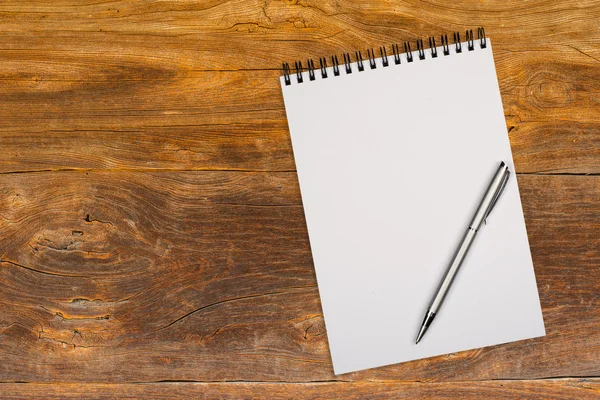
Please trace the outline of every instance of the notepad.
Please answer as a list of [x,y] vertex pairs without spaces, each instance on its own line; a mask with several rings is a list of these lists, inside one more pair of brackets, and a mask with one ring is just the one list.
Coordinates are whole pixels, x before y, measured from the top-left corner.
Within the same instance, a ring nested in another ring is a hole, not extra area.
[[358,53],[341,62],[329,58],[316,64],[286,70],[281,83],[334,372],[338,374],[546,335],[516,177],[513,173],[504,193],[481,230],[440,311],[424,339],[417,346],[414,341],[426,309],[500,161],[504,161],[514,173],[514,166],[505,122],[490,40],[481,38],[424,49],[421,41],[417,50],[399,54],[397,46],[364,56]]

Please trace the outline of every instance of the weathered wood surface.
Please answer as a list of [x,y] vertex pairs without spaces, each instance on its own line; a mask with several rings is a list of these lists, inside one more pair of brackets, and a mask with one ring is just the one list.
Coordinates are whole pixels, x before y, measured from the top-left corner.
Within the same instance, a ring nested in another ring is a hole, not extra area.
[[281,62],[321,56],[394,43],[484,25],[493,42],[500,84],[518,172],[600,173],[600,28],[600,4],[596,0],[524,3],[518,0],[487,2],[399,2],[376,1],[367,3],[290,1],[79,2],[55,1],[50,4],[12,0],[0,4],[0,30],[3,36],[0,51],[0,144],[6,154],[0,161],[0,172],[77,168],[112,168],[294,170],[279,81]]
[[[100,171],[4,175],[2,180],[1,275],[0,279],[2,354],[7,360],[0,365],[0,381],[124,381],[196,380],[205,381],[242,380],[304,382],[336,379],[332,371],[295,173],[217,172],[131,172]],[[600,181],[599,177],[522,175],[519,179],[547,332],[546,337],[346,375],[342,379],[424,380],[429,381],[544,378],[562,376],[597,376],[600,372],[600,315],[597,311],[600,289]]]
[[[11,0],[0,3],[0,257],[0,383],[0,398],[156,397],[254,397],[421,398],[599,398],[600,351],[600,97],[600,4],[596,1],[431,1],[270,1],[48,2]],[[280,62],[340,53],[481,26],[491,36],[510,138],[512,144],[548,336],[541,338],[335,377],[332,371],[278,78]],[[208,383],[135,384],[168,380]],[[48,382],[44,386],[9,382]]]
[[395,382],[335,382],[292,384],[280,383],[275,384],[242,382],[236,383],[165,383],[143,384],[67,384],[61,385],[39,384],[5,384],[4,399],[28,399],[33,396],[48,399],[79,399],[83,397],[90,397],[98,399],[111,399],[116,397],[124,399],[216,399],[252,399],[256,398],[281,399],[295,399],[301,397],[315,399],[327,399],[331,398],[357,400],[398,399],[402,400],[447,399],[478,400],[482,399],[499,400],[524,399],[533,400],[551,399],[576,400],[597,399],[600,395],[600,379],[577,379],[569,380],[559,379],[557,380],[522,381],[503,381],[432,383],[410,382],[401,383]]

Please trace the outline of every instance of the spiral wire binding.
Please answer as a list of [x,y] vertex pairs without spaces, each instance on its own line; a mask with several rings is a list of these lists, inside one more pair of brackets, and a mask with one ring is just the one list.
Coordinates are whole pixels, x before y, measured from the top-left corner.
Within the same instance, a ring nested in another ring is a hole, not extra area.
[[407,59],[407,62],[413,62],[413,56],[410,44],[409,42],[404,42],[404,46]]
[[[473,30],[465,31],[467,50],[472,51],[476,49],[475,44],[477,40],[481,49],[487,48],[487,39],[483,27],[477,28],[477,39],[474,38]],[[282,63],[285,86],[292,85],[292,69],[288,63]],[[302,61],[295,61],[294,66],[297,83],[304,83]],[[328,79],[328,66],[326,57],[319,57],[319,65],[322,79]],[[450,47],[448,35],[444,34],[440,38],[443,57],[450,54]],[[391,48],[395,65],[400,65],[402,62],[399,44],[392,44]],[[418,39],[416,42],[417,53],[419,60],[425,60],[426,54],[423,39]],[[428,41],[431,58],[438,58],[438,51],[435,38],[429,36]],[[414,58],[410,42],[404,42],[404,54],[408,63],[414,62]],[[311,59],[307,59],[307,68],[309,80],[313,82],[316,78],[314,61]],[[456,53],[462,53],[462,46],[459,32],[453,32],[453,45]],[[390,65],[386,48],[381,45],[379,52],[382,67],[387,67]],[[369,61],[370,69],[377,69],[377,64],[375,52],[372,48],[367,50],[367,57]],[[351,67],[352,61],[350,53],[343,53],[344,65],[346,74],[350,74],[353,72]],[[337,55],[333,55],[331,58],[333,76],[340,76],[340,66]],[[356,64],[359,72],[365,71],[362,55],[360,51],[356,51],[355,56]]]
[[484,29],[485,28],[481,27],[479,28],[478,29],[478,37],[480,41],[480,47],[482,48],[486,48],[487,46],[487,42]]
[[448,38],[446,34],[445,34],[441,36],[441,40],[443,49],[443,53],[445,56],[449,55],[449,45]]
[[474,49],[473,35],[473,31],[471,30],[467,30],[466,32],[466,36],[467,40],[468,50],[471,51]]
[[333,55],[335,56],[332,56],[332,62],[334,74],[335,76],[339,76],[340,75],[339,68],[339,62],[337,56]]
[[455,32],[454,31],[453,36],[455,47],[456,54],[457,53],[461,53],[462,51],[462,46],[460,38],[460,34],[459,32]]
[[[392,50],[394,57],[395,64],[397,65],[401,64],[401,60],[400,55],[398,44],[393,44],[392,46]],[[288,65],[288,69],[289,71],[289,67]]]
[[356,55],[358,70],[362,72],[363,70],[364,72],[364,67],[362,55],[360,51],[358,51],[355,53]]
[[381,46],[380,49],[380,58],[382,59],[382,63],[383,67],[387,67],[389,64],[389,63],[386,50],[385,47]]
[[370,68],[372,69],[376,69],[376,64],[374,51],[372,49],[368,49],[367,52],[369,60]]
[[[327,61],[325,57],[321,57],[319,60],[320,64],[321,74],[322,78],[324,79],[328,77],[327,72]],[[287,80],[286,83],[287,85]],[[288,67],[289,69],[289,66]]]
[[429,44],[432,58],[437,58],[437,49],[436,45],[435,38],[431,37],[429,37]]
[[313,81],[315,80],[314,67],[314,63],[312,59],[309,59],[307,63],[308,65],[309,78],[312,82]]
[[351,74],[352,72],[351,65],[351,58],[349,53],[344,53],[344,59],[345,69],[347,74]]
[[291,84],[291,80],[290,77],[291,71],[290,67],[288,63],[283,63],[284,78],[286,86]]
[[424,60],[425,59],[425,55],[423,43],[422,39],[418,39],[416,43],[417,43],[417,48],[420,60]]

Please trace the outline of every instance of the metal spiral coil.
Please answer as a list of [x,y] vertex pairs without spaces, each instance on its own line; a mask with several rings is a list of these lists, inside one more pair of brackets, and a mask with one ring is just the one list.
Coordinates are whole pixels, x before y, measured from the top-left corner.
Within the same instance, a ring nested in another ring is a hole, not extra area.
[[461,53],[462,51],[462,46],[460,38],[460,33],[458,32],[454,32],[453,35],[454,42],[455,48],[456,53]]
[[315,79],[314,67],[314,63],[312,59],[309,59],[307,63],[308,65],[309,79],[312,81],[316,80]]
[[407,62],[413,62],[413,56],[410,44],[409,42],[404,42],[404,46],[407,59]]
[[295,66],[297,78],[297,82],[299,83],[303,83],[302,69],[302,65],[301,61],[295,61]]
[[363,59],[362,55],[360,51],[358,51],[355,53],[357,62],[358,70],[362,72],[364,69]]
[[473,32],[472,30],[468,30],[466,31],[466,35],[468,50],[471,51],[474,49]]
[[382,64],[385,68],[386,67],[390,64],[389,63],[387,55],[387,52],[385,48],[386,47],[380,46],[380,57],[382,60]]
[[481,27],[479,28],[478,29],[478,37],[480,41],[480,47],[482,48],[486,48],[487,46],[487,42],[484,29],[485,28]]
[[[481,27],[477,29],[477,40],[474,36],[473,30],[468,30],[465,32],[466,42],[466,51],[472,51],[476,49],[476,43],[479,42],[479,48],[483,49],[487,48],[487,40],[484,29],[485,28]],[[416,54],[413,53],[410,42],[403,42],[405,60],[409,63],[413,62],[416,55],[420,61],[427,58],[423,38],[416,41]],[[283,63],[282,66],[285,86],[292,85],[292,69],[288,63]],[[398,65],[402,63],[402,55],[399,44],[392,44],[391,48],[394,64]],[[322,80],[329,78],[327,61],[327,57],[319,57],[319,66]],[[458,54],[463,52],[463,48],[459,32],[453,32],[452,36],[454,49],[454,52]],[[303,70],[303,66],[301,61],[294,61],[294,67],[297,83],[304,83]],[[442,56],[446,56],[450,54],[450,45],[447,34],[440,35]],[[438,58],[438,50],[435,38],[429,36],[428,41],[430,58]],[[343,59],[344,69],[346,74],[352,74],[352,58],[350,53],[343,53]],[[377,58],[374,50],[371,48],[366,50],[370,69],[377,69]],[[381,66],[388,67],[390,64],[386,47],[382,46],[379,49],[379,57],[381,60]],[[307,68],[309,80],[313,82],[316,78],[315,70],[316,72],[315,64],[312,59],[307,59]],[[337,55],[332,55],[331,60],[333,76],[340,76],[340,64]],[[355,51],[355,62],[359,73],[365,71],[362,53],[359,51]]]
[[344,56],[344,62],[345,66],[346,74],[350,74],[352,73],[351,62],[351,58],[349,53],[344,53],[343,58]]
[[446,56],[450,54],[449,51],[449,45],[448,38],[446,34],[445,34],[441,36],[442,47],[443,49],[443,54]]
[[401,63],[400,53],[398,44],[393,44],[392,46],[392,50],[394,58],[395,64],[397,65]]
[[374,51],[372,49],[368,49],[367,52],[369,60],[370,67],[371,69],[375,69],[376,67],[376,63],[375,59],[376,59]]
[[337,56],[333,55],[335,56],[332,56],[332,62],[334,74],[335,76],[339,76],[340,75],[339,66],[339,62]]
[[321,57],[319,60],[320,64],[321,75],[323,79],[327,78],[328,77],[327,72],[327,61],[325,57]]
[[429,37],[429,45],[431,53],[431,57],[433,58],[437,58],[437,49],[435,41],[435,38]]
[[417,45],[417,50],[418,52],[420,61],[425,59],[425,55],[423,43],[422,39],[419,39],[416,41]]

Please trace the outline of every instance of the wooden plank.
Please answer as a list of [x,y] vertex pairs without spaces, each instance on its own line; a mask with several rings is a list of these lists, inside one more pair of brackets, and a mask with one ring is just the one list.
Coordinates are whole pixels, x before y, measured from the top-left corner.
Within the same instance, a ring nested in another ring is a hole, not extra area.
[[[0,347],[0,381],[89,382],[130,382],[172,380],[216,381],[243,380],[303,382],[334,380],[295,172],[152,172],[92,171],[2,175],[0,179]],[[600,372],[600,315],[596,312],[600,287],[600,177],[590,176],[555,176],[521,175],[519,179],[547,331],[546,337],[344,375],[343,380],[411,380],[440,381],[599,376]]]
[[[137,60],[151,59],[172,67],[178,65],[210,70],[279,68],[282,60],[302,59],[373,47],[399,40],[412,40],[425,36],[464,30],[482,25],[501,43],[511,48],[522,46],[533,49],[580,44],[581,49],[592,57],[598,55],[597,18],[600,13],[600,6],[593,0],[572,0],[556,3],[545,1],[524,5],[517,0],[506,1],[496,0],[482,4],[469,1],[458,1],[449,6],[441,1],[424,2],[413,0],[400,3],[376,2],[365,4],[328,0],[317,3],[309,1],[281,2],[264,2],[259,0],[213,1],[197,3],[170,1],[147,3],[123,2],[112,4],[84,1],[77,4],[64,0],[48,3],[37,0],[24,5],[17,0],[8,0],[1,5],[3,38],[7,44],[2,50],[44,61],[74,53],[96,59],[101,51],[107,60],[133,56]],[[85,67],[75,64],[71,68]],[[23,72],[16,67],[15,73]]]
[[[109,90],[99,90],[96,83],[82,82],[76,90],[58,89],[53,93],[29,92],[15,96],[14,89],[7,85],[0,99],[0,144],[6,151],[0,165],[1,172],[74,168],[215,169],[267,170],[291,170],[295,168],[279,84],[276,71],[242,72],[197,72],[196,79],[213,83],[197,85],[189,78],[166,83],[141,81],[128,85],[117,85]],[[549,172],[596,173],[600,171],[600,109],[590,102],[590,97],[600,81],[600,70],[596,67],[579,89],[570,89],[568,81],[556,85],[574,97],[566,107],[561,102],[545,108],[539,105],[539,99],[523,92],[533,92],[548,82],[542,79],[524,83],[525,89],[506,79],[500,81],[506,107],[507,122],[518,172]],[[567,74],[573,64],[563,63],[554,67],[553,74]],[[499,72],[509,77],[518,67],[518,59],[511,59],[513,71]],[[159,99],[152,93],[162,93]]]
[[184,383],[126,384],[0,384],[0,391],[4,399],[30,399],[34,398],[55,399],[80,399],[84,398],[105,399],[119,398],[172,399],[188,398],[207,399],[253,399],[257,398],[280,399],[373,399],[401,399],[405,400],[429,398],[442,399],[524,399],[552,399],[575,400],[596,399],[600,397],[600,379],[559,379],[538,381],[498,381],[476,382],[429,383],[411,382],[407,383],[373,382],[347,383],[341,382],[309,383],[280,383],[274,384],[242,382],[238,383]]
[[56,1],[52,3],[7,1],[0,4],[0,28],[3,32],[0,58],[0,143],[6,154],[0,160],[0,172],[70,169],[221,169],[277,171],[294,170],[294,166],[278,79],[280,62],[363,49],[484,24],[494,44],[497,69],[518,172],[600,173],[600,48],[599,33],[600,3],[593,1],[540,2],[523,7],[520,2],[455,3],[451,7],[442,2],[404,2],[393,7],[387,3],[367,6],[327,1],[317,5],[310,2],[262,2],[243,0],[214,3],[161,2],[142,4]]

